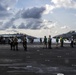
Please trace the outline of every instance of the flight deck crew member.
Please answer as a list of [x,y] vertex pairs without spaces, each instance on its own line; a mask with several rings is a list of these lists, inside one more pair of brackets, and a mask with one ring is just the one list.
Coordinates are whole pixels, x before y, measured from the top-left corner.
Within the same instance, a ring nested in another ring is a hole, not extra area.
[[51,45],[52,41],[51,39],[51,35],[49,35],[48,42],[48,48],[51,49]]
[[13,48],[13,37],[10,37],[8,41],[10,45],[11,51]]
[[72,35],[71,40],[70,46],[73,48],[74,46],[73,47],[74,43],[73,41],[74,41],[73,36]]
[[23,47],[26,52],[27,50],[27,41],[26,36],[24,36],[23,41]]
[[47,48],[47,39],[45,35],[44,38],[44,48]]
[[14,37],[13,41],[14,51],[16,49],[18,52],[18,38],[16,37]]
[[62,46],[63,48],[63,42],[64,44],[63,37],[60,38],[60,39],[61,48]]
[[59,40],[57,36],[56,39],[56,49],[58,46]]

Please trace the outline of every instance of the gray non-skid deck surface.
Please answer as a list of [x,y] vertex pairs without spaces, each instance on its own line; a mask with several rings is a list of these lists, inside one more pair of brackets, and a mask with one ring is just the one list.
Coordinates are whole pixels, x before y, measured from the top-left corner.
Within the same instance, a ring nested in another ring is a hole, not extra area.
[[55,48],[55,45],[51,46],[54,48],[50,49],[43,49],[43,46],[38,44],[39,45],[35,44],[34,45],[32,44],[28,45],[28,49],[27,52],[23,50],[23,48],[21,44],[19,46],[19,51],[14,51],[12,50],[11,52],[10,47],[9,45],[0,45],[0,75],[76,75],[76,47],[72,48],[70,48],[68,44],[64,45],[66,46],[62,48],[58,47],[60,48]]

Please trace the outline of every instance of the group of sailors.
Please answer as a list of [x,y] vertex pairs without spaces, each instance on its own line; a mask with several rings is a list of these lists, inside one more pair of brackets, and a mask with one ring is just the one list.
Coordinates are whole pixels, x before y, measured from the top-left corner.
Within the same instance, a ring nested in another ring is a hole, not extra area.
[[[43,40],[44,44],[44,48],[48,48],[51,49],[52,47],[51,48],[52,43],[52,39],[50,34],[48,38],[45,36],[44,37],[44,42]],[[64,42],[64,38],[62,37],[60,37],[60,47],[63,47]],[[70,40],[71,40],[70,45],[73,49],[74,46],[74,40],[73,35]],[[56,48],[58,48],[59,42],[59,38],[57,36],[56,38]],[[40,40],[41,40],[41,39],[40,38]]]
[[[8,41],[9,45],[10,43],[10,48],[11,50],[15,50],[18,51],[18,40],[17,36],[13,37],[10,37]],[[44,39],[43,42],[41,37],[40,39],[40,43],[43,43],[44,45],[43,44],[44,48],[48,48],[51,49],[52,47],[51,48],[52,43],[52,39],[50,34],[48,38],[45,36],[44,35]],[[27,39],[25,34],[22,40],[22,44],[25,51],[27,51]],[[64,41],[64,40],[61,36],[60,38],[60,46],[63,47]],[[56,38],[56,46],[58,49],[59,42],[59,38],[57,36]],[[73,44],[74,46],[74,41],[73,37],[71,37],[71,41],[70,46],[73,47],[74,47]],[[0,39],[0,43],[1,42],[5,43],[5,39],[1,37]]]
[[[18,51],[18,38],[16,37],[11,37],[10,39],[9,37],[9,42],[11,50],[14,50]],[[27,41],[26,36],[24,36],[22,42],[24,50],[27,51]]]
[[[47,37],[46,36],[44,36],[44,48],[47,48],[48,47],[49,49],[51,49],[51,43],[52,43],[52,39],[51,39],[51,36],[49,35],[49,38],[47,39]],[[48,41],[47,41],[48,40]]]

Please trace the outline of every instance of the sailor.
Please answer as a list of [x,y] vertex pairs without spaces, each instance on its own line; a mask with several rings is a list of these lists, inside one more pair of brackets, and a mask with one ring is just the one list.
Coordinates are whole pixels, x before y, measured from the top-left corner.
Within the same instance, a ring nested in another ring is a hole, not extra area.
[[23,47],[26,52],[27,50],[27,40],[25,35],[23,38]]
[[10,44],[11,51],[13,48],[13,37],[11,37],[8,39],[8,43]]
[[74,43],[74,40],[72,35],[71,37],[71,41],[70,45],[73,49],[74,45],[73,47]]
[[64,44],[63,37],[60,37],[61,48],[62,46],[63,48],[63,42]]
[[49,35],[48,42],[48,48],[51,49],[51,42],[52,44],[51,39],[51,35]]
[[56,48],[58,48],[58,45],[59,41],[58,37],[56,37]]
[[44,47],[47,48],[47,39],[45,35],[44,38]]
[[18,40],[17,36],[13,38],[13,42],[14,50],[16,49],[18,52]]
[[42,45],[42,38],[40,38],[40,42]]

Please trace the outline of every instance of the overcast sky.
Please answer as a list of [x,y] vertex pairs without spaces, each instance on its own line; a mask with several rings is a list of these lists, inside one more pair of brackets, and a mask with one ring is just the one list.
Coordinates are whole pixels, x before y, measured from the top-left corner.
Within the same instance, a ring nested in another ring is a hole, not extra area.
[[16,29],[51,29],[56,33],[62,30],[68,31],[71,30],[76,30],[76,0],[0,0],[0,30],[11,29],[9,28]]

